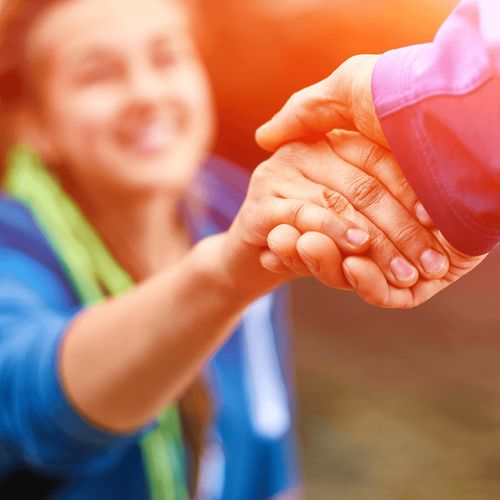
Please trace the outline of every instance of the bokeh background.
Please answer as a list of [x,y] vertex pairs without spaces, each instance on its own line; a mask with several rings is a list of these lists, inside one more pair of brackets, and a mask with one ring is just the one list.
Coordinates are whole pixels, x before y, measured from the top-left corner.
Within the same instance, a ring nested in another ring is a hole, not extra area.
[[350,294],[324,289],[310,281],[295,284],[293,296],[294,342],[299,405],[299,420],[308,500],[495,500],[500,498],[500,253],[495,253],[474,272],[426,304],[412,311],[376,310]]
[[[306,485],[306,498],[316,500],[492,500],[500,498],[500,253],[492,255],[478,270],[422,307],[412,311],[383,311],[367,306],[353,295],[326,289],[307,279],[293,284],[294,345],[300,430]],[[404,45],[431,41],[440,24],[456,4],[456,0],[191,0],[201,47],[212,78],[219,116],[218,153],[250,169],[266,156],[255,147],[252,131],[278,109],[291,93],[326,76],[344,60],[355,53],[377,53]]]

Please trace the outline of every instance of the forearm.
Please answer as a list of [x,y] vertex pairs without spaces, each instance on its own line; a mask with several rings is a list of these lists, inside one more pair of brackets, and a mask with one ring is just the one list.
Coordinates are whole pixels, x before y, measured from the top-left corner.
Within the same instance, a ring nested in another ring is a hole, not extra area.
[[63,344],[60,361],[63,382],[69,397],[82,414],[99,426],[114,431],[130,431],[147,424],[166,406],[174,401],[200,371],[207,360],[226,339],[239,319],[242,312],[251,300],[277,283],[277,277],[263,271],[258,262],[258,254],[251,251],[245,268],[235,274],[224,257],[227,240],[223,234],[199,243],[176,265],[144,283],[129,293],[86,310],[74,323]]

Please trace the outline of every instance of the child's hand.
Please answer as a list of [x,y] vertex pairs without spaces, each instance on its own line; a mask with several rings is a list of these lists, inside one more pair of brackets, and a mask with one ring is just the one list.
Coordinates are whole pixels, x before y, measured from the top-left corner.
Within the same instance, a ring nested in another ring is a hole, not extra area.
[[[268,236],[269,245],[282,264],[292,270],[296,269],[303,271],[304,267],[323,284],[338,288],[338,274],[341,266],[350,284],[364,300],[371,304],[383,307],[394,307],[405,308],[414,307],[424,302],[471,270],[482,261],[484,257],[471,257],[460,253],[453,248],[433,226],[432,222],[422,206],[417,202],[395,160],[389,152],[358,134],[344,133],[330,134],[330,142],[336,153],[346,161],[360,168],[379,179],[392,194],[430,230],[446,253],[450,266],[447,272],[439,279],[427,279],[421,276],[411,288],[402,289],[390,283],[384,270],[375,262],[369,251],[365,257],[349,257],[341,264],[337,253],[333,259],[335,245],[333,241],[323,234],[315,232],[301,233],[291,226],[283,225],[276,227]],[[408,233],[406,237],[411,241],[415,235]],[[391,216],[386,213],[381,212],[378,217]]]

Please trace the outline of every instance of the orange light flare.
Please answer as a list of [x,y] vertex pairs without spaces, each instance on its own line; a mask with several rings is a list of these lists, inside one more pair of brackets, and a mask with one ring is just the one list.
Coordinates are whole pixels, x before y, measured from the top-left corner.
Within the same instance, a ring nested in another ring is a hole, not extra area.
[[251,169],[265,156],[255,145],[253,137],[254,130],[274,113],[293,92],[323,78],[350,56],[361,53],[380,53],[396,47],[430,41],[438,28],[456,4],[457,0],[324,0],[256,0],[251,2],[230,0],[190,0],[197,19],[197,33],[200,39],[200,46],[212,79],[219,117],[219,136],[217,152]]

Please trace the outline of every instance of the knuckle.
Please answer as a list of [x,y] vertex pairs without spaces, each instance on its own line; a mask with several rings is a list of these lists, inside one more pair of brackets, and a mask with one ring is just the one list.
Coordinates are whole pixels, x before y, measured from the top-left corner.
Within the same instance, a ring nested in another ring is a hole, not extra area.
[[258,184],[262,183],[267,181],[271,174],[273,170],[272,163],[268,160],[258,165],[254,171],[252,175],[252,182]]
[[396,229],[395,234],[395,239],[398,243],[402,243],[410,246],[423,240],[424,236],[422,233],[421,228],[416,224],[410,224]]
[[331,213],[326,212],[322,214],[318,220],[318,227],[319,232],[331,237],[335,237],[335,234],[340,230],[344,228],[340,221],[334,219]]
[[377,203],[382,198],[384,191],[382,184],[376,179],[372,177],[367,177],[354,182],[351,186],[351,200],[354,206],[359,210],[363,210]]
[[387,155],[387,151],[381,146],[374,143],[364,145],[361,151],[361,165],[362,169],[368,172],[371,172],[377,169],[377,168],[385,159]]
[[300,91],[293,94],[290,99],[290,107],[293,114],[294,119],[298,122],[299,125],[304,127],[308,129],[310,123],[309,114],[309,106],[306,105],[305,100],[305,96]]
[[270,193],[274,193],[274,187],[279,184],[280,173],[282,177],[284,175],[279,172],[275,163],[268,160],[256,167],[252,174],[249,185],[248,194],[252,198],[257,200],[262,198]]
[[297,141],[293,141],[288,143],[281,147],[275,155],[280,161],[286,165],[294,165],[305,157],[306,151],[306,145],[303,143]]
[[410,183],[405,176],[401,175],[398,185],[399,192],[402,193],[403,203],[414,208],[418,200],[413,188]]
[[322,205],[324,208],[331,209],[340,214],[345,212],[348,208],[349,204],[345,197],[339,193],[335,191],[328,188],[322,188],[320,195]]
[[375,234],[371,235],[370,244],[371,248],[376,249],[381,249],[385,246],[389,245],[390,244],[389,240],[385,234],[386,233],[380,232],[382,231],[377,231]]
[[328,114],[329,110],[327,105],[328,101],[328,95],[319,87],[315,86],[314,89],[310,88],[295,93],[290,99],[291,109],[295,120],[303,130],[314,132],[319,132],[323,122],[322,115]]
[[293,203],[290,207],[289,218],[290,224],[296,227],[302,225],[306,218],[308,206],[306,203],[299,201],[300,202]]

